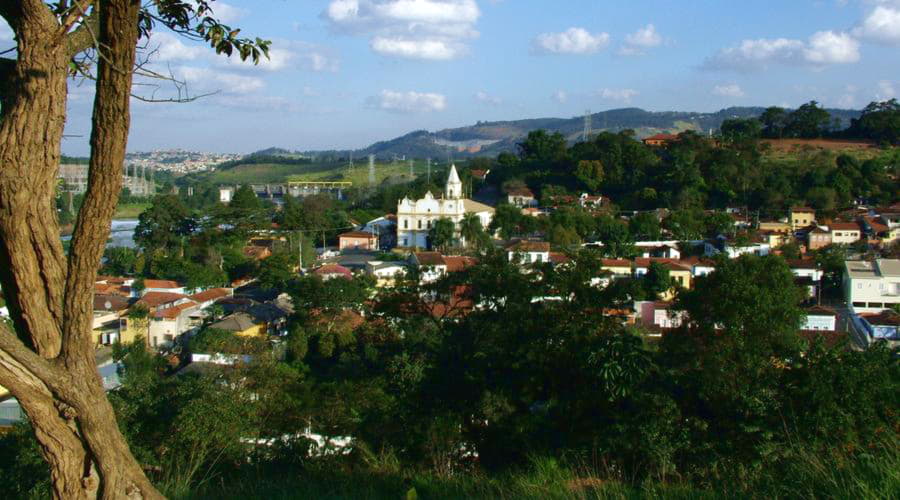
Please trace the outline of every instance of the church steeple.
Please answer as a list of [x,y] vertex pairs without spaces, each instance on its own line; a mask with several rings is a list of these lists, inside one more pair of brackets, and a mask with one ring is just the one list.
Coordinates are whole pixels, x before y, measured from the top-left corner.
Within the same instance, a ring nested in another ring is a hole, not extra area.
[[451,167],[445,189],[445,196],[450,199],[458,199],[462,197],[462,183],[455,168],[455,164],[451,164]]

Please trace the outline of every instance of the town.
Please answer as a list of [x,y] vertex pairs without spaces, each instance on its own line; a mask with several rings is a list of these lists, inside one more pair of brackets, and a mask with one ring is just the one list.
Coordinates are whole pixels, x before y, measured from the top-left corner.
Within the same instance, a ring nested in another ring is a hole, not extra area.
[[896,1],[795,3],[643,3],[446,0],[333,0],[264,6],[245,0],[25,1],[0,5],[0,498],[116,499],[429,498],[603,499],[610,498],[898,498],[900,485],[900,83],[892,71],[900,62],[900,4]]

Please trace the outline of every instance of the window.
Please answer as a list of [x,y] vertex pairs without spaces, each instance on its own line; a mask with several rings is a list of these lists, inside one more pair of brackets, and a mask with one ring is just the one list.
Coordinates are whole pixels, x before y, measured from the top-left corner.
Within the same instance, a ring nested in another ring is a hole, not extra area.
[[409,221],[410,220],[406,219],[404,221],[404,229],[408,229],[409,227]]
[[875,302],[869,302],[868,305],[869,308],[883,308],[884,306],[884,304],[883,303]]
[[409,239],[405,238],[403,240],[403,245],[401,246],[406,247],[408,246],[408,240]]
[[854,302],[852,303],[853,307],[857,307],[862,308],[866,307],[866,303],[864,302]]
[[422,229],[422,222],[420,219],[418,222],[418,229]]

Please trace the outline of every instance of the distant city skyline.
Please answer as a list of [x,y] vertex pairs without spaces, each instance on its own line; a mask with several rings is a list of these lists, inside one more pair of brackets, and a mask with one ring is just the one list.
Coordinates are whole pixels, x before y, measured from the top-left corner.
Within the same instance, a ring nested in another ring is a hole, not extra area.
[[[248,152],[272,146],[298,150],[359,148],[418,129],[438,130],[486,121],[547,117],[572,117],[585,112],[633,106],[653,111],[714,111],[731,106],[796,106],[814,98],[827,107],[859,109],[871,101],[896,97],[900,84],[900,0],[819,0],[741,3],[707,0],[691,2],[652,0],[635,3],[568,0],[561,2],[514,0],[327,0],[299,2],[230,1],[212,3],[222,21],[242,29],[243,34],[273,40],[271,58],[257,67],[218,55],[200,44],[160,31],[148,43],[152,67],[186,82],[192,95],[212,94],[188,104],[150,104],[134,100],[129,152],[177,148],[215,152]],[[72,82],[64,154],[87,154],[92,92],[90,82]],[[0,30],[0,50],[12,45],[12,33],[5,25]],[[155,97],[172,97],[172,87],[163,83]],[[152,95],[151,87],[137,86],[134,93]]]

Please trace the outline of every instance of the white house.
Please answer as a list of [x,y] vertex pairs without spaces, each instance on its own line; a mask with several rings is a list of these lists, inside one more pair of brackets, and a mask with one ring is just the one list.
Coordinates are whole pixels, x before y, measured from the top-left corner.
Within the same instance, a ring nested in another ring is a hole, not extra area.
[[459,230],[459,223],[463,218],[465,214],[471,213],[476,215],[485,229],[490,223],[495,211],[492,207],[462,197],[462,183],[459,178],[455,166],[452,165],[445,188],[444,195],[440,198],[436,198],[428,191],[423,199],[414,201],[405,196],[398,204],[397,215],[397,245],[406,248],[429,248],[428,233],[436,220],[443,218],[451,220],[456,225],[457,235]]
[[550,246],[549,242],[521,240],[507,247],[508,257],[510,261],[515,261],[521,264],[544,263],[550,261]]
[[507,202],[520,208],[531,207],[537,207],[538,203],[533,192],[527,187],[521,187],[513,188],[507,191]]
[[435,281],[448,273],[448,266],[442,255],[438,252],[413,252],[410,257],[410,264],[420,270],[420,281],[426,283]]
[[185,294],[185,287],[174,281],[168,280],[162,280],[148,279],[144,281],[144,288],[142,292],[142,296],[152,292],[156,292],[180,294]]
[[815,306],[806,310],[806,316],[804,324],[800,330],[817,331],[836,331],[837,313],[833,310],[829,308],[821,306]]
[[814,282],[820,282],[824,275],[824,271],[818,267],[815,261],[811,259],[789,259],[787,262],[790,269],[795,276],[801,278],[808,278]]
[[878,313],[900,303],[900,259],[878,259],[873,262],[855,261],[846,261],[843,282],[845,300],[855,313]]
[[223,187],[219,189],[219,201],[226,204],[230,203],[234,193],[234,188],[230,187]]
[[376,279],[376,286],[380,287],[393,285],[397,279],[405,275],[407,268],[406,262],[388,261],[370,261],[366,263],[366,273]]
[[859,223],[855,222],[835,222],[828,225],[832,244],[851,244],[860,240],[862,236],[862,229]]

